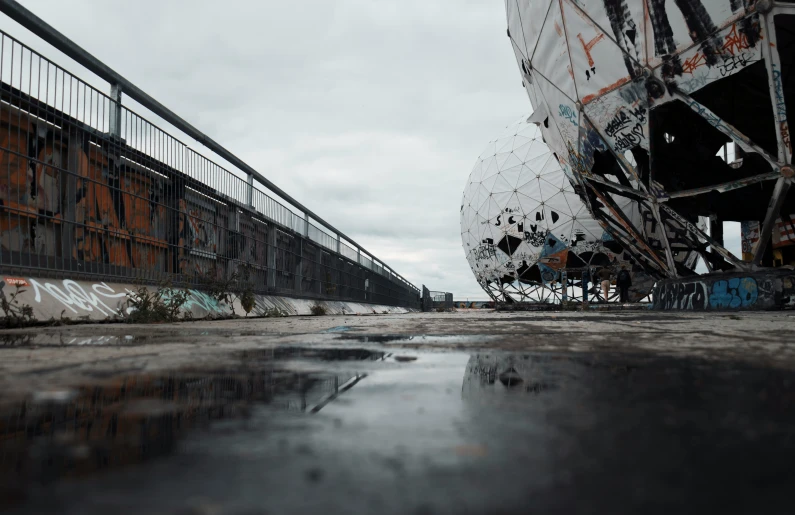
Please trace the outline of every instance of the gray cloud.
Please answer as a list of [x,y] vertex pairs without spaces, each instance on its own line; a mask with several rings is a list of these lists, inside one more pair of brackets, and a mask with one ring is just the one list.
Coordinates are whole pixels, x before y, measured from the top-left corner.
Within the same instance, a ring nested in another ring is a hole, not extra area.
[[[27,7],[225,146],[416,284],[470,298],[485,297],[473,279],[461,248],[458,215],[462,191],[472,166],[486,143],[500,133],[501,128],[529,110],[507,35],[502,1],[410,0],[399,1],[353,0],[292,2],[145,0],[126,2],[116,0],[23,0]],[[85,79],[84,71],[5,19],[3,28]]]

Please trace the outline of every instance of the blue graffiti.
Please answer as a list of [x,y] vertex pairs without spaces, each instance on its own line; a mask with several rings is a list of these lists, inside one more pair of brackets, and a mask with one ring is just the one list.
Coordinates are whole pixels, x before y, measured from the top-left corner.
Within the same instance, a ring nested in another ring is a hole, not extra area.
[[710,306],[714,308],[727,308],[750,307],[756,304],[758,296],[758,287],[755,279],[748,277],[742,278],[734,278],[716,281],[712,286],[712,291],[709,297]]
[[559,104],[559,115],[564,118],[571,122],[572,124],[576,126],[578,125],[577,120],[577,112],[569,106],[564,104]]

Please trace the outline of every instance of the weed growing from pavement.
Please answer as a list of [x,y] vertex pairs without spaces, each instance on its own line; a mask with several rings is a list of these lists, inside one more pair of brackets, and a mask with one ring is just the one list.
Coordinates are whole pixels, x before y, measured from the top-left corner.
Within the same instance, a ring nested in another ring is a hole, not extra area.
[[33,315],[33,308],[29,305],[25,304],[21,304],[17,297],[26,291],[18,286],[16,286],[15,291],[7,297],[3,289],[0,289],[0,309],[3,313],[3,317],[0,320],[0,327],[7,328],[13,328],[31,325],[36,321]]
[[286,317],[290,315],[287,312],[277,307],[270,308],[266,308],[262,313],[261,317],[262,316],[266,318],[281,317]]
[[[188,300],[189,295],[188,291],[172,288],[169,283],[163,283],[153,291],[142,285],[134,293],[128,293],[127,300],[128,309],[121,311],[125,313],[124,320],[129,323],[151,323],[174,322],[180,320],[180,311]],[[183,320],[190,316],[187,312],[182,315]]]
[[316,303],[310,307],[310,311],[312,315],[317,316],[327,315],[327,310],[325,306]]
[[235,300],[239,300],[247,316],[254,309],[256,301],[251,280],[253,267],[247,263],[242,263],[226,278],[224,272],[214,265],[196,277],[202,290],[219,303],[224,303],[229,307],[231,316],[236,316],[234,304]]

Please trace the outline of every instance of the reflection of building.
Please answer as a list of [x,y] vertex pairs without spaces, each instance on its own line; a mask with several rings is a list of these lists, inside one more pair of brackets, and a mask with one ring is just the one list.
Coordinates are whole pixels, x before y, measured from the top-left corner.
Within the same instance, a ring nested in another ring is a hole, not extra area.
[[[600,267],[609,267],[615,271],[624,264],[632,270],[633,282],[630,300],[639,300],[647,295],[652,285],[650,279],[614,239],[589,214],[564,171],[542,139],[540,129],[523,118],[508,127],[502,136],[489,144],[474,166],[463,195],[460,215],[463,246],[470,266],[479,283],[492,299],[510,301],[562,300],[581,297],[583,272],[589,269],[592,276]],[[595,288],[589,298],[596,299]]]
[[28,481],[38,481],[92,473],[102,469],[132,464],[169,453],[186,432],[214,420],[242,418],[249,415],[252,404],[267,403],[281,409],[305,412],[320,407],[359,375],[355,373],[317,373],[297,372],[276,363],[292,359],[357,360],[380,359],[384,354],[358,349],[306,349],[293,347],[262,350],[244,354],[242,364],[235,369],[211,371],[183,371],[123,376],[107,381],[79,388],[59,398],[33,399],[20,404],[4,407],[0,413],[0,504],[25,491]]
[[508,393],[516,392],[537,393],[552,389],[556,386],[540,378],[540,374],[534,370],[534,364],[529,355],[489,353],[491,354],[475,354],[470,357],[465,370],[462,389],[462,397],[469,400],[477,401],[482,400],[490,402]]
[[[526,92],[535,111],[533,117],[560,165],[570,177],[593,217],[657,278],[674,278],[693,274],[693,254],[699,254],[710,271],[752,269],[749,261],[768,266],[795,263],[790,217],[795,213],[795,196],[788,191],[794,174],[787,109],[795,100],[795,82],[787,80],[795,54],[791,36],[795,31],[795,5],[790,3],[713,0],[680,1],[522,0],[506,2],[508,31]],[[734,256],[723,247],[722,222],[743,222],[746,230],[743,257]],[[699,227],[698,220],[711,219],[710,235]],[[736,148],[735,159],[728,159],[728,150]],[[631,211],[644,214],[633,218]]]

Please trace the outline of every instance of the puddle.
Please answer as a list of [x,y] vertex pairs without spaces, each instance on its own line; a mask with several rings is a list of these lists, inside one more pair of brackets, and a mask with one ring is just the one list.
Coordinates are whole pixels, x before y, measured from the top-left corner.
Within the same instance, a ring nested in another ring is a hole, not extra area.
[[26,333],[6,333],[0,334],[0,348],[22,347],[27,346],[124,346],[145,344],[155,339],[145,335],[96,335],[74,336],[64,335],[60,333],[54,334],[38,334],[24,332]]
[[695,506],[712,506],[715,499],[738,507],[753,499],[754,512],[769,513],[789,510],[795,453],[795,372],[737,363],[675,358],[649,354],[588,353],[430,352],[408,348],[392,353],[338,343],[336,347],[282,347],[241,351],[214,369],[183,369],[153,374],[127,374],[71,389],[37,393],[24,404],[0,408],[0,505],[15,500],[19,513],[105,514],[109,513],[525,513],[529,504],[538,512],[636,514],[664,499],[666,513],[685,512]]
[[346,332],[351,330],[351,326],[336,326],[323,331],[325,333],[329,333]]
[[445,345],[451,345],[467,343],[488,343],[499,338],[492,335],[407,335],[385,334],[343,334],[338,337],[337,340],[350,341],[355,341],[361,343],[370,343],[402,345],[429,345],[434,344]]
[[23,498],[28,484],[46,484],[59,479],[85,476],[170,454],[179,440],[187,433],[222,420],[245,420],[256,406],[261,405],[283,412],[316,413],[367,375],[361,372],[303,371],[285,366],[287,360],[298,359],[327,362],[373,361],[386,359],[390,354],[354,348],[339,349],[281,347],[238,353],[239,364],[211,370],[182,369],[155,373],[117,375],[104,380],[63,390],[33,392],[25,402],[0,405],[0,501]]

